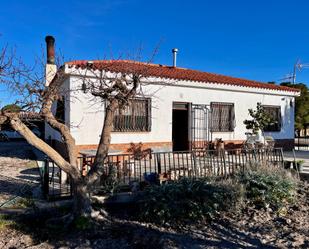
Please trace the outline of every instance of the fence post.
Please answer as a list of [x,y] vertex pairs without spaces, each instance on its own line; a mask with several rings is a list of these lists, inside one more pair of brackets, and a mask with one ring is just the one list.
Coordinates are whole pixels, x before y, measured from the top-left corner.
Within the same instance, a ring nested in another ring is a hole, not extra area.
[[281,162],[281,166],[283,169],[284,165],[284,158],[283,149],[281,146],[280,150]]
[[201,177],[201,175],[200,170],[197,169],[196,156],[195,152],[193,150],[189,151],[191,152],[191,157],[193,164],[194,173],[195,177]]
[[160,153],[158,153],[156,154],[157,160],[158,174],[161,174],[161,160]]
[[45,197],[48,197],[49,193],[49,161],[46,157],[45,159],[44,162],[44,166],[43,183],[43,193]]
[[71,177],[69,177],[69,181],[70,191],[70,195],[72,198],[73,194],[73,183]]

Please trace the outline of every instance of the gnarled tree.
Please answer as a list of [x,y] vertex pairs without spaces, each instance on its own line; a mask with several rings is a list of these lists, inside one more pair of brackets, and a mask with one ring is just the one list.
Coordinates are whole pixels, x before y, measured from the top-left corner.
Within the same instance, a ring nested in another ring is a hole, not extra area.
[[[47,47],[47,72],[41,75],[38,71],[28,67],[15,57],[14,54],[8,52],[7,48],[3,48],[0,56],[0,82],[16,93],[19,98],[16,102],[22,111],[30,111],[39,113],[40,117],[51,127],[60,133],[67,150],[67,156],[62,155],[45,141],[41,139],[31,131],[19,116],[17,112],[11,112],[3,109],[0,114],[0,124],[9,124],[14,130],[18,132],[32,145],[44,153],[60,167],[65,172],[69,175],[72,182],[74,203],[74,216],[90,216],[92,211],[90,195],[94,187],[104,172],[104,162],[107,158],[109,146],[111,141],[111,135],[113,119],[113,114],[117,108],[122,108],[127,104],[129,100],[137,94],[142,78],[148,75],[145,69],[137,64],[129,69],[125,68],[117,68],[118,73],[114,73],[110,71],[111,63],[103,64],[98,68],[91,62],[84,63],[77,67],[67,63],[57,68],[55,64],[55,59],[53,46],[54,40],[52,37],[46,37]],[[89,172],[84,176],[78,165],[78,153],[74,138],[71,133],[69,125],[62,122],[55,115],[53,108],[53,104],[67,94],[71,94],[71,91],[84,92],[89,93],[96,101],[100,100],[106,103],[104,122],[98,147],[94,163]],[[83,83],[74,89],[67,89],[63,87],[63,82],[67,76],[67,68],[81,79]]]

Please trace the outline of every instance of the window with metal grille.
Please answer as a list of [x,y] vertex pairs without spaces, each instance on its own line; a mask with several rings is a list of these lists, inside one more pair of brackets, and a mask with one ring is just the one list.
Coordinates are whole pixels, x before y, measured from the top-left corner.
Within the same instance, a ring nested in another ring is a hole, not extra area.
[[268,125],[269,126],[264,127],[264,131],[268,132],[275,131],[280,131],[281,129],[281,119],[281,107],[279,106],[270,106],[264,105],[262,106],[266,113],[270,114],[269,115],[272,119],[272,124]]
[[123,132],[127,132],[134,131],[132,132],[145,131],[151,131],[151,99],[147,98],[146,99],[138,98],[135,99],[129,100],[129,104],[122,109],[117,109],[114,115],[113,126],[113,131]]
[[235,125],[235,118],[234,105],[235,104],[231,103],[211,102],[211,121],[212,127],[211,127],[213,132],[227,132],[234,131]]

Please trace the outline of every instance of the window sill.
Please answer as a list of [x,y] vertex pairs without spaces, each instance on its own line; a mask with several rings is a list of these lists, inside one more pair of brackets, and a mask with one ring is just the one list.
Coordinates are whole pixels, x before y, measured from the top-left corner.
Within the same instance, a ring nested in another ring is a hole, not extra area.
[[112,133],[122,133],[120,134],[125,133],[149,133],[152,131],[112,131]]
[[232,133],[236,131],[234,131],[210,131],[213,133]]

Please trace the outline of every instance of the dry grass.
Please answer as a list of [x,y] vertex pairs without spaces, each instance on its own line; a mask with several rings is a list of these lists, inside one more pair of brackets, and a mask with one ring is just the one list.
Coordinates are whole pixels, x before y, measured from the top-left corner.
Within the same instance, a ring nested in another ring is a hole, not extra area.
[[0,214],[0,231],[4,230],[5,229],[9,226],[13,225],[14,223],[14,221],[10,220],[8,216],[6,215],[4,215]]

